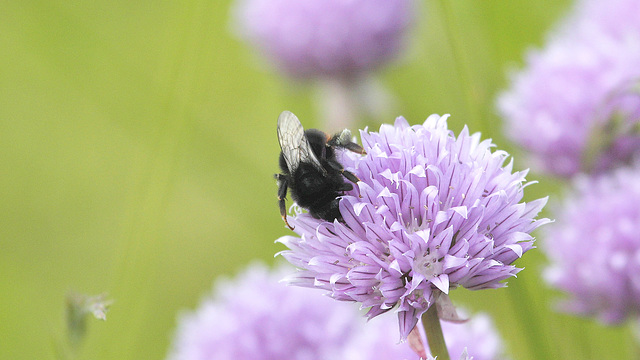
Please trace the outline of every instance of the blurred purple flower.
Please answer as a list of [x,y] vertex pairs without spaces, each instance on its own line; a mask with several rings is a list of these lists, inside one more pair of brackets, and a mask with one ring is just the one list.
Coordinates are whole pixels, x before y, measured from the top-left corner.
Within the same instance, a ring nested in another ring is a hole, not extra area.
[[582,171],[599,172],[629,161],[633,153],[640,151],[640,133],[637,128],[640,116],[640,2],[633,0],[620,0],[606,1],[586,0],[578,3],[575,10],[561,27],[554,32],[545,48],[528,52],[525,69],[513,74],[510,88],[499,96],[497,106],[506,123],[507,132],[511,138],[531,153],[531,159],[535,168],[560,176],[568,177]]
[[490,317],[485,314],[475,314],[468,322],[460,324],[443,321],[441,323],[447,347],[452,358],[464,357],[464,351],[468,351],[469,356],[476,360],[490,360],[507,359],[503,354],[504,348],[501,340],[496,330]]
[[640,2],[633,0],[609,0],[605,2],[598,0],[582,0],[577,2],[576,7],[567,24],[566,32],[587,33],[605,32],[610,36],[621,39],[640,32]]
[[182,315],[180,319],[169,360],[255,360],[278,359],[307,360],[338,359],[343,347],[355,331],[359,331],[365,323],[355,307],[344,305],[310,290],[287,286],[279,281],[287,270],[271,272],[264,266],[254,265],[234,279],[220,283],[215,287],[213,296],[205,298],[195,312]]
[[[476,314],[469,321],[462,323],[453,323],[445,321],[441,321],[444,336],[451,359],[465,358],[464,351],[468,349],[469,356],[476,360],[491,360],[506,359],[503,355],[503,344],[489,316],[485,314]],[[416,360],[420,358],[404,343],[397,343],[397,327],[393,318],[388,316],[382,316],[377,318],[370,320],[354,340],[348,343],[342,359],[359,360],[391,359],[396,360]]]
[[568,312],[595,316],[605,323],[619,323],[630,317],[637,317],[640,313],[640,205],[640,165],[633,168],[621,168],[609,174],[596,177],[581,176],[574,180],[574,190],[563,202],[562,207],[558,208],[556,223],[546,229],[542,247],[551,263],[544,273],[546,279],[551,285],[568,293],[570,299],[561,303],[561,309]]
[[295,77],[313,77],[317,76],[350,77],[368,71],[396,57],[403,46],[403,38],[411,22],[413,13],[414,0],[238,0],[233,9],[236,31],[245,39],[261,51],[285,73]]
[[292,264],[302,269],[288,279],[291,284],[328,290],[331,297],[340,300],[360,302],[362,308],[369,308],[367,315],[372,318],[397,306],[401,337],[406,338],[421,316],[441,295],[458,286],[474,290],[505,286],[500,281],[513,276],[520,270],[511,264],[532,246],[533,240],[529,233],[549,220],[535,218],[546,202],[545,198],[521,204],[527,171],[512,173],[512,162],[504,164],[509,154],[502,151],[491,152],[491,140],[480,141],[480,133],[470,135],[466,126],[457,138],[447,127],[447,116],[432,115],[422,125],[410,126],[402,116],[396,120],[395,126],[382,125],[379,133],[362,131],[361,136],[367,155],[361,156],[347,151],[342,154],[341,163],[361,179],[356,188],[341,198],[340,210],[345,223],[317,220],[306,213],[300,213],[288,220],[301,237],[285,236],[277,240],[291,249],[280,253]]

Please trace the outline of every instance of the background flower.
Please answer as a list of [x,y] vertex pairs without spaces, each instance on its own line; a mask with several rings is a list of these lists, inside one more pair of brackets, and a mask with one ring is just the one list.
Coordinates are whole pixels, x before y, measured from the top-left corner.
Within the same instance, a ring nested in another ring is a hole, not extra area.
[[[503,355],[504,350],[502,342],[489,316],[485,314],[475,314],[469,321],[462,323],[456,323],[441,321],[443,333],[451,359],[460,359],[466,349],[469,356],[476,360],[492,360],[507,359]],[[356,338],[347,344],[342,359],[355,360],[399,360],[403,359],[410,360],[416,360],[420,358],[404,343],[397,344],[397,327],[395,319],[391,316],[385,315],[370,320]],[[425,345],[428,353],[428,344]]]
[[295,77],[313,77],[317,76],[352,77],[362,72],[369,71],[397,56],[404,43],[404,36],[412,17],[412,0],[310,0],[306,1],[288,0],[239,0],[234,9],[236,21],[236,29],[239,34],[263,53],[283,72]]
[[576,3],[574,12],[568,22],[564,31],[568,32],[572,31],[571,28],[578,29],[575,33],[588,32],[604,31],[610,36],[621,39],[630,36],[634,36],[640,29],[640,23],[638,20],[640,16],[640,2],[632,0],[613,0],[605,2],[597,0],[581,0]]
[[383,120],[384,116],[393,113],[394,97],[381,82],[374,77],[373,71],[397,58],[403,51],[418,3],[414,0],[237,0],[233,8],[233,26],[236,33],[268,59],[280,72],[294,79],[313,80],[318,113],[324,128],[330,131],[337,131],[352,127],[362,118]]
[[561,309],[569,312],[595,316],[606,323],[619,323],[630,317],[637,317],[640,312],[640,206],[640,171],[637,167],[619,169],[610,174],[597,177],[581,176],[574,181],[574,189],[563,202],[556,212],[557,221],[546,229],[542,248],[551,262],[544,275],[551,285],[567,293],[570,299],[561,303]]
[[397,306],[401,336],[405,338],[421,316],[441,295],[458,286],[474,289],[495,288],[505,286],[501,281],[514,275],[520,270],[511,264],[532,246],[533,240],[529,233],[548,220],[534,219],[546,202],[546,198],[521,204],[526,171],[512,173],[512,163],[505,163],[508,156],[504,151],[491,151],[492,144],[488,140],[480,141],[480,134],[469,135],[467,127],[456,137],[447,127],[447,116],[432,115],[421,125],[411,126],[400,116],[394,126],[382,125],[379,132],[361,131],[361,137],[367,156],[344,152],[341,163],[360,178],[357,188],[342,197],[340,208],[344,223],[316,219],[305,213],[299,213],[288,221],[301,237],[285,236],[278,240],[290,249],[281,253],[288,261],[302,269],[288,280],[293,284],[324,289],[335,299],[359,302],[363,308],[369,308],[368,317],[374,317]]
[[182,360],[239,360],[282,359],[303,360],[338,359],[343,346],[354,332],[365,325],[354,306],[344,306],[329,298],[305,289],[287,286],[279,282],[286,270],[282,268],[278,271],[271,272],[263,265],[254,265],[233,279],[217,283],[212,296],[205,298],[195,312],[184,314],[180,320],[169,359]]
[[577,3],[575,10],[553,34],[544,48],[530,51],[527,55],[525,69],[513,74],[510,88],[499,96],[497,106],[506,123],[506,131],[510,137],[529,152],[535,168],[560,176],[571,176],[581,171],[591,171],[598,172],[628,161],[640,148],[640,135],[636,126],[640,118],[640,65],[640,3],[634,0],[596,1],[588,0]]

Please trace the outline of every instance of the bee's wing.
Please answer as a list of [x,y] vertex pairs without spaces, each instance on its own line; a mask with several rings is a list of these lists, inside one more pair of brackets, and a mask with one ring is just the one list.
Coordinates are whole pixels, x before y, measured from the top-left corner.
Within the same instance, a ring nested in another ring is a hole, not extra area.
[[288,111],[283,111],[278,118],[277,129],[279,143],[287,165],[292,174],[301,162],[309,162],[316,166],[320,170],[325,171],[313,151],[304,133],[304,128],[296,116],[292,113]]

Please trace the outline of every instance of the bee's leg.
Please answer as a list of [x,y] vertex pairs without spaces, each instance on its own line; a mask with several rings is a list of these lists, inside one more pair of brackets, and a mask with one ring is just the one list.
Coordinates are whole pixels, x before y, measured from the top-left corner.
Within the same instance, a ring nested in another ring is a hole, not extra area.
[[[360,180],[356,175],[349,171],[343,169],[342,171],[342,175],[349,180],[354,183],[356,183],[360,181]],[[362,197],[362,195],[361,195],[358,190],[358,195],[361,199]],[[344,183],[351,186],[349,187],[353,187],[348,183]],[[351,190],[352,189],[348,189],[347,191]]]
[[340,222],[344,222],[343,218],[340,212],[339,205],[340,198],[336,198],[330,203],[329,208],[329,221],[331,221],[334,219],[338,220]]
[[286,215],[286,205],[285,201],[287,193],[288,187],[287,177],[281,174],[276,174],[275,177],[278,182],[278,197],[280,213],[283,220],[288,227],[292,230],[295,228],[288,223]]
[[342,147],[350,151],[360,154],[365,155],[367,154],[363,147],[362,147],[356,143],[352,142],[350,142],[345,144],[339,145]]
[[[353,173],[349,171],[344,169],[341,164],[336,161],[328,161],[329,166],[330,166],[337,171],[338,171],[346,178],[353,183],[357,183],[361,180]],[[353,189],[353,185],[345,182],[340,190],[341,191],[350,191]],[[363,197],[360,194],[359,197]]]
[[335,170],[339,172],[346,178],[352,182],[355,183],[359,182],[360,180],[356,175],[349,171],[344,169],[340,163],[336,161],[328,161],[329,166]]
[[356,175],[349,171],[343,169],[341,173],[342,173],[343,176],[352,182],[355,183],[359,182],[360,180]]
[[340,188],[338,188],[338,191],[340,191],[344,192],[353,190],[353,186],[352,184],[348,182],[344,182]]

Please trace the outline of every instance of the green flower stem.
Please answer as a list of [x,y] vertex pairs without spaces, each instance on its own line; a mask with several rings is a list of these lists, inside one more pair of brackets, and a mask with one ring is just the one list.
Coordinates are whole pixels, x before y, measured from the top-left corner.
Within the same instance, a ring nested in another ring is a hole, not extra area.
[[638,359],[640,359],[640,323],[633,321],[635,322],[631,322],[631,344],[631,351],[633,358]]
[[432,356],[437,357],[438,360],[451,360],[444,339],[439,317],[438,318],[437,308],[434,303],[422,316],[422,321],[430,351]]

